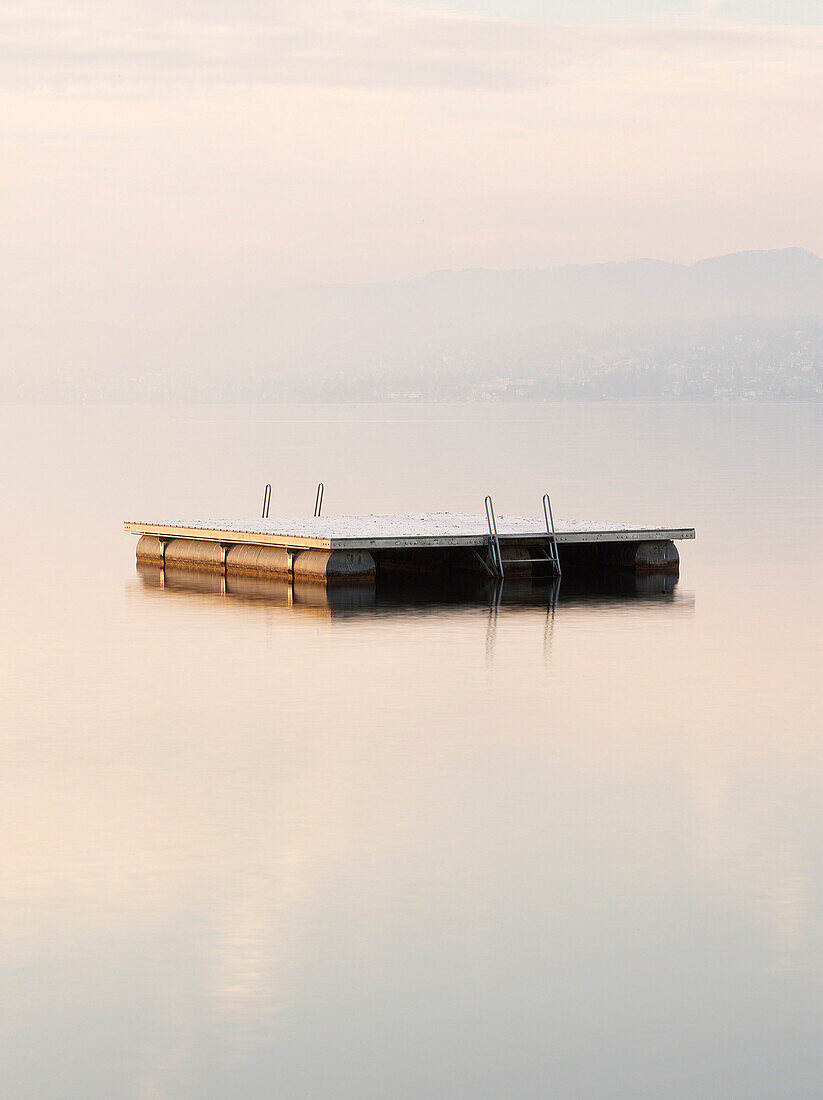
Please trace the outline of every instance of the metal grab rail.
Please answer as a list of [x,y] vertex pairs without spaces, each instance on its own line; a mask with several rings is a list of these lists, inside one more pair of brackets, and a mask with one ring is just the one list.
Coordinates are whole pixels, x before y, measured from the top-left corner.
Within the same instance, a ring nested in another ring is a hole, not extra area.
[[316,518],[321,515],[324,492],[324,483],[320,482],[317,487],[314,511],[314,517]]
[[558,578],[562,576],[554,521],[550,498],[548,493],[544,493],[543,498],[543,507],[547,530],[550,537],[550,552],[549,556],[555,570]]
[[503,563],[493,504],[491,496],[486,495],[484,502],[488,527],[492,561],[495,568],[496,575],[502,580],[504,576]]
[[261,518],[266,519],[268,518],[271,498],[271,484],[267,483],[264,490]]

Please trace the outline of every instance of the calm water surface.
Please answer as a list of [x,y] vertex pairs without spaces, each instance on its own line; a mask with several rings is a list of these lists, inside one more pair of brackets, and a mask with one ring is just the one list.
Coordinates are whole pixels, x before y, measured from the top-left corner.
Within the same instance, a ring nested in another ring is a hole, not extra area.
[[[823,533],[823,405],[646,405],[70,408],[0,410],[4,542],[0,922],[2,1095],[17,1098],[212,1098],[804,1097],[819,1095],[823,1066],[823,765],[821,537]],[[588,594],[563,588],[553,612],[546,599],[441,605],[418,598],[347,609],[287,600],[282,592],[163,589],[134,569],[134,539],[121,532],[125,517],[256,514],[264,482],[274,483],[273,515],[310,512],[317,480],[326,481],[326,511],[478,510],[491,491],[499,512],[538,513],[542,491],[550,488],[558,515],[697,526],[674,591]]]

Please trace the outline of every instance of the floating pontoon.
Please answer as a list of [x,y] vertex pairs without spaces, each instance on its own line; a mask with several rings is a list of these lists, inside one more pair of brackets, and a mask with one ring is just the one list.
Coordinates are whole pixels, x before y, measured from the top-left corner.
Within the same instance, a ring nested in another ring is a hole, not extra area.
[[544,497],[542,515],[536,517],[495,515],[490,498],[486,498],[486,513],[412,513],[242,519],[231,518],[125,522],[125,530],[141,536],[136,550],[139,563],[209,569],[251,574],[285,576],[328,583],[369,583],[383,571],[406,571],[420,573],[481,572],[499,579],[506,575],[559,574],[561,568],[630,568],[638,572],[677,572],[680,564],[675,541],[695,538],[694,528],[553,520],[548,497]]

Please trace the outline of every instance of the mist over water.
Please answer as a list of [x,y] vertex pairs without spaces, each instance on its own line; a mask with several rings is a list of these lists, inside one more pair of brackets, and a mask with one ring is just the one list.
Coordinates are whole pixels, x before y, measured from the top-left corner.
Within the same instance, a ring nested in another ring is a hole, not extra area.
[[[532,405],[33,407],[0,409],[6,570],[3,604],[0,931],[3,1090],[13,1097],[654,1097],[814,1095],[823,1069],[823,852],[820,545],[823,534],[823,407],[819,404],[556,404]],[[488,491],[500,513],[539,514],[541,493],[549,489],[557,516],[697,527],[697,541],[683,544],[680,580],[593,591],[565,581],[557,592],[506,585],[499,606],[478,595],[442,602],[426,591],[327,601],[322,592],[214,576],[138,573],[123,519],[257,515],[264,483],[273,483],[272,515],[310,514],[317,480],[326,482],[325,512],[479,510]]]

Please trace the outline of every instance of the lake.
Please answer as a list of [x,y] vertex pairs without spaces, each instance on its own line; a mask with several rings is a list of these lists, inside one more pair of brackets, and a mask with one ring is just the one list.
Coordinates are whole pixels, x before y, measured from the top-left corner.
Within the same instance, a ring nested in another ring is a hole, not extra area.
[[[0,928],[3,1094],[15,1098],[231,1098],[776,1097],[817,1095],[823,1070],[823,584],[823,405],[756,403],[2,408],[0,412],[6,575],[3,604]],[[480,511],[487,491],[500,512],[537,515],[549,489],[557,516],[696,526],[697,541],[682,543],[679,582],[612,591],[562,584],[557,597],[445,600],[421,591],[339,607],[252,585],[224,593],[207,578],[162,587],[134,568],[135,539],[121,531],[124,518],[258,514],[264,483],[273,483],[272,515],[310,514],[318,480],[326,482],[325,512]]]

